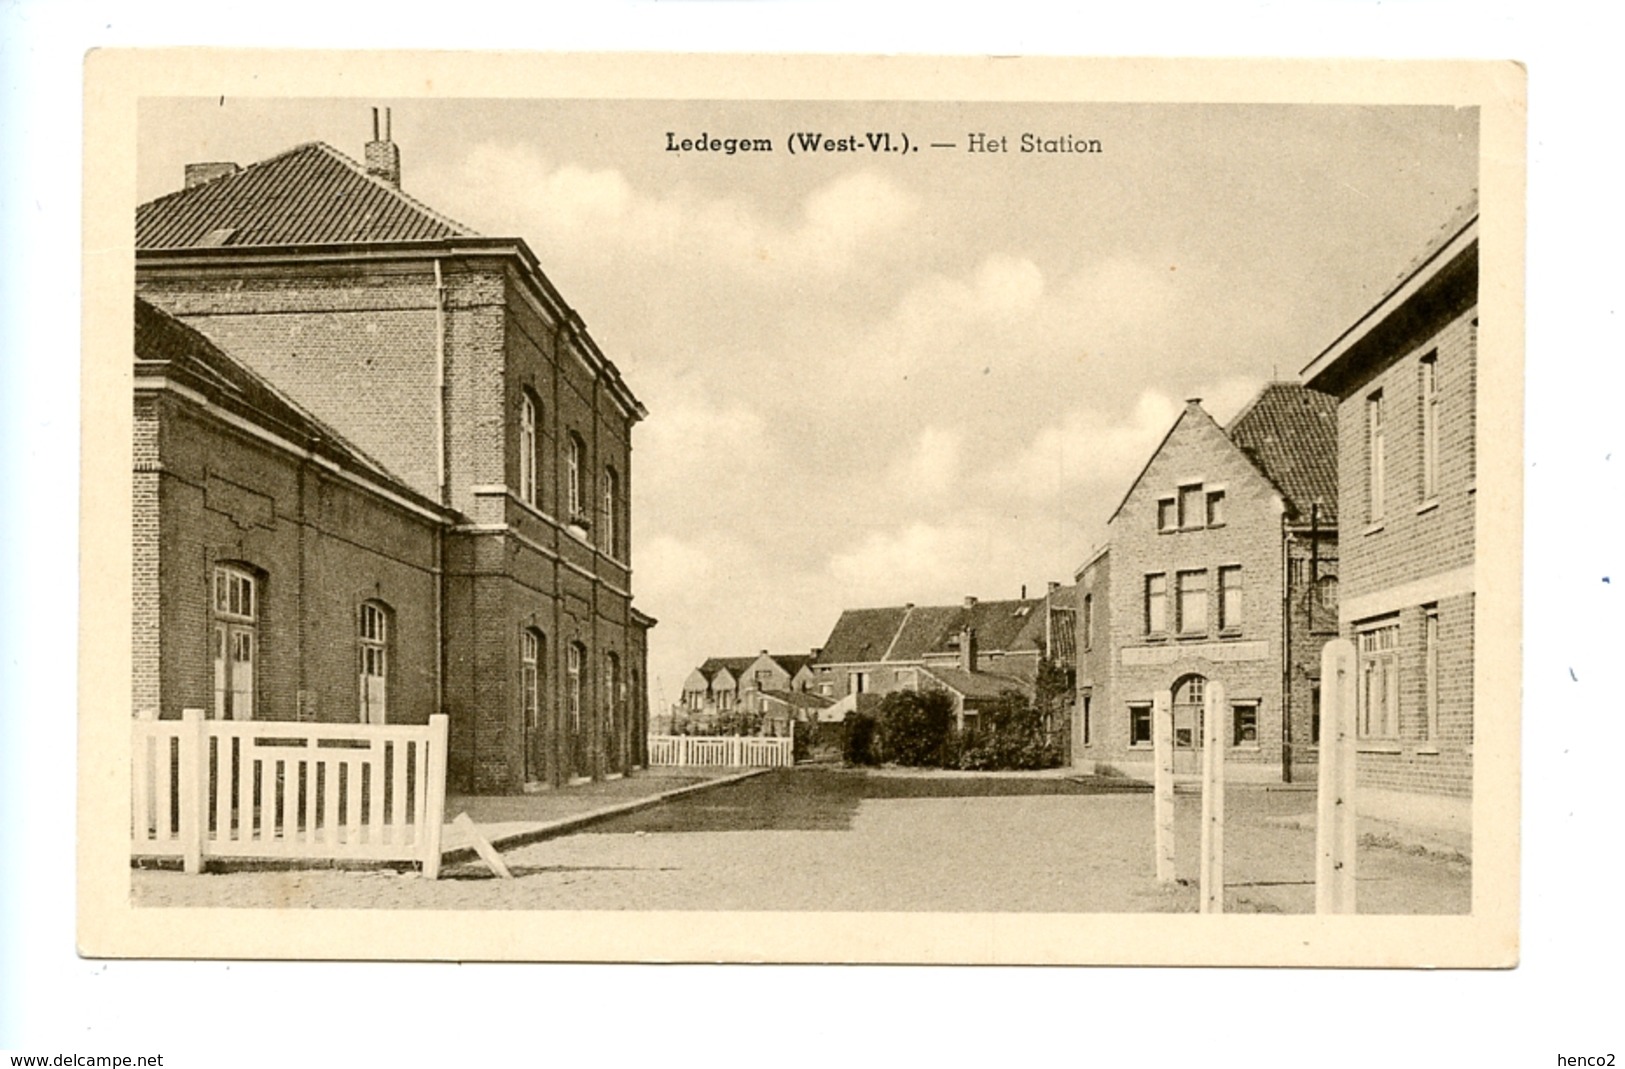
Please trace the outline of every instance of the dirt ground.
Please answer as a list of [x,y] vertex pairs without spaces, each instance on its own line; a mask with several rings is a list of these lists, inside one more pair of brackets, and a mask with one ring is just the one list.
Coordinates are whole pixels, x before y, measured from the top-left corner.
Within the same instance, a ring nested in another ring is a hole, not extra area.
[[[717,788],[504,854],[516,880],[498,880],[479,862],[449,866],[435,882],[410,872],[266,871],[189,876],[173,871],[133,871],[131,892],[137,906],[632,910],[1186,912],[1196,910],[1200,797],[1183,793],[1176,798],[1177,884],[1162,888],[1154,880],[1151,794],[1121,782],[1056,777],[891,775],[831,768],[797,768]],[[1311,912],[1313,908],[1314,793],[1233,787],[1227,795],[1226,909],[1237,912]],[[1358,900],[1361,913],[1465,913],[1471,909],[1471,863],[1459,854],[1405,847],[1390,838],[1366,835],[1358,854]]]

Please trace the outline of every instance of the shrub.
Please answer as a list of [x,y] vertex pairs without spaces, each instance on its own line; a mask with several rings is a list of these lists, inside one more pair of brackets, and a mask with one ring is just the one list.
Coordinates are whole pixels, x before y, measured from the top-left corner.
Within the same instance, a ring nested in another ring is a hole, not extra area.
[[909,766],[942,765],[945,745],[951,731],[954,718],[952,697],[941,691],[897,691],[885,696],[878,710],[878,731],[880,750],[885,759]]
[[1042,716],[1020,692],[1008,691],[992,707],[984,710],[980,718],[982,722],[977,731],[965,739],[959,749],[957,767],[969,770],[1024,770],[1057,767],[1060,763],[1060,750],[1044,729]]
[[873,714],[861,713],[854,710],[846,715],[843,757],[848,765],[876,765],[879,760],[875,745],[877,721]]

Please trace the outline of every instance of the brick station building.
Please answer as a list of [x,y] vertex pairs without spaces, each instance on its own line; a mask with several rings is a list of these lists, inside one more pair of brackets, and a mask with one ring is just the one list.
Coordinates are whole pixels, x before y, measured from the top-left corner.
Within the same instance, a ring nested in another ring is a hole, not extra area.
[[363,164],[315,142],[245,167],[216,163],[188,166],[184,189],[139,206],[136,218],[137,374],[135,709],[169,718],[192,706],[233,718],[422,722],[436,710],[450,714],[449,778],[454,789],[499,793],[621,774],[646,762],[648,617],[632,606],[630,546],[631,427],[647,413],[520,238],[484,238],[402,192],[399,147],[375,130]]

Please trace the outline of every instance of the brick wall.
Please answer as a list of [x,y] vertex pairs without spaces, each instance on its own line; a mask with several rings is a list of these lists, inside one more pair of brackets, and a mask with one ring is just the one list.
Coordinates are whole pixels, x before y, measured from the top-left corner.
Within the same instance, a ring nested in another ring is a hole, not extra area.
[[[1229,747],[1227,762],[1278,770],[1281,762],[1283,535],[1279,494],[1204,411],[1189,405],[1109,526],[1110,564],[1106,617],[1096,622],[1108,648],[1086,655],[1078,686],[1088,689],[1092,716],[1091,744],[1080,751],[1082,759],[1112,763],[1151,761],[1151,747],[1130,745],[1130,703],[1150,702],[1189,674],[1225,684],[1229,702],[1256,702],[1256,745]],[[1207,491],[1222,488],[1225,496],[1223,525],[1207,527],[1204,515],[1189,527],[1169,532],[1159,529],[1159,502],[1199,483],[1204,512]],[[1207,585],[1207,626],[1197,633],[1181,633],[1178,622],[1178,573],[1204,571]],[[1219,628],[1219,568],[1241,567],[1243,610],[1238,628]],[[1152,573],[1165,576],[1167,629],[1162,635],[1146,633],[1146,577]],[[1183,754],[1184,771],[1196,771],[1195,751]],[[1099,564],[1086,574],[1099,583]],[[1224,735],[1232,738],[1228,711]]]
[[156,399],[138,396],[134,406],[134,431],[132,521],[133,525],[132,708],[138,713],[157,712],[161,704],[160,639],[160,490],[159,427]]
[[437,595],[434,564],[439,525],[280,450],[225,426],[189,403],[165,396],[153,402],[161,430],[158,539],[154,548],[142,550],[138,527],[137,560],[154,551],[158,557],[159,706],[164,717],[176,717],[184,707],[213,708],[211,577],[216,563],[233,562],[256,574],[259,591],[254,716],[259,719],[353,722],[359,718],[358,621],[362,601],[380,600],[391,609],[389,720],[424,723],[438,705],[438,651],[434,635]]
[[[1399,626],[1399,731],[1396,739],[1361,740],[1358,764],[1361,785],[1453,797],[1472,796],[1473,626],[1476,501],[1476,310],[1470,289],[1443,306],[1408,310],[1402,346],[1368,358],[1365,371],[1350,380],[1339,410],[1340,509],[1343,517],[1341,600],[1345,632],[1356,635],[1363,627],[1395,620]],[[1422,365],[1425,358],[1436,361],[1439,443],[1436,494],[1424,497],[1422,472]],[[1380,389],[1384,406],[1385,491],[1381,518],[1373,516],[1370,507],[1371,465],[1367,423],[1368,399]],[[1429,608],[1438,611],[1438,731],[1430,738],[1426,729],[1427,676],[1423,629]]]

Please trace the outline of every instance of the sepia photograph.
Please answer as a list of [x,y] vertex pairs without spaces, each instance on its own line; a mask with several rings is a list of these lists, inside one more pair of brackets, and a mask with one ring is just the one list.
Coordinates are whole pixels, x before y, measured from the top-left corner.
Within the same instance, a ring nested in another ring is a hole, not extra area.
[[[148,53],[93,56],[88,75],[109,102],[87,117],[87,241],[114,252],[86,276],[86,402],[112,414],[86,445],[88,567],[129,578],[83,622],[130,661],[82,648],[98,703],[82,706],[80,946],[99,956],[1516,965],[1517,949],[1524,72],[1508,64],[1093,63],[653,57],[641,81],[588,56],[428,63],[401,56],[323,95],[298,81],[298,55],[263,56],[263,80],[204,60],[177,77]],[[362,910],[372,936],[333,943]],[[120,179],[91,189],[100,149]]]

